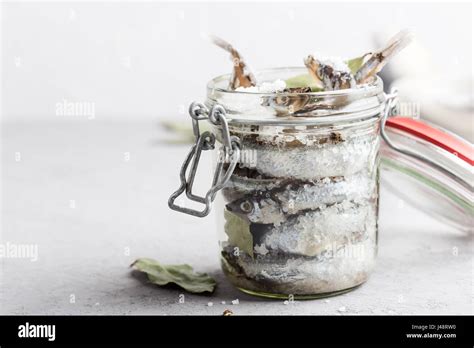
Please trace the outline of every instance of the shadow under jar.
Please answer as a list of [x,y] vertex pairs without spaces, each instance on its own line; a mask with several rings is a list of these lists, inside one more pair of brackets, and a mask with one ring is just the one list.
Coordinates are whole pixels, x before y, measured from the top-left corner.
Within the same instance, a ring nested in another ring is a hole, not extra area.
[[[243,292],[266,297],[285,298],[292,296],[296,299],[330,296],[350,290],[365,282],[373,269],[377,252],[377,238],[380,123],[385,101],[381,80],[377,79],[373,84],[353,89],[326,92],[294,93],[259,93],[227,90],[229,76],[220,76],[209,83],[205,108],[210,111],[218,105],[224,108],[229,135],[239,143],[240,154],[234,168],[228,163],[223,164],[222,172],[232,172],[216,197],[215,207],[219,225],[219,241],[222,267],[229,280]],[[258,81],[273,81],[305,73],[305,69],[285,68],[262,71],[257,74]],[[226,143],[222,123],[211,122],[216,143]],[[219,156],[217,163],[222,162],[225,156]],[[214,199],[215,191],[209,198]]]

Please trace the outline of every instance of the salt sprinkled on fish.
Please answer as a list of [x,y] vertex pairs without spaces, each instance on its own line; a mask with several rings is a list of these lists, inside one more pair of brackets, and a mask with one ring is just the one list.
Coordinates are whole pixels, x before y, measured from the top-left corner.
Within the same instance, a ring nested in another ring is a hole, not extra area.
[[319,62],[324,65],[328,65],[334,68],[335,70],[347,73],[351,72],[349,67],[345,59],[342,58],[337,56],[321,56],[316,53],[312,55],[315,57],[318,57]]
[[271,93],[280,92],[286,89],[286,83],[284,80],[278,79],[272,82],[264,82],[259,85],[255,86],[245,87],[239,87],[235,90],[238,92],[243,92],[264,93]]

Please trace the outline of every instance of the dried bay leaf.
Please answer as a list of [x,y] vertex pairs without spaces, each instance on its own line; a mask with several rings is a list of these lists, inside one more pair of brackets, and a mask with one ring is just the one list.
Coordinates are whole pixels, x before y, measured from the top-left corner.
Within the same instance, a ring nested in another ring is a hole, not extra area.
[[361,67],[362,66],[367,55],[366,53],[365,55],[351,59],[346,62],[352,74],[355,75],[356,73]]
[[230,245],[238,247],[241,250],[245,252],[253,258],[254,257],[253,248],[253,237],[250,231],[250,227],[249,223],[237,215],[227,210],[224,210],[224,216],[226,221],[224,229],[228,237],[228,241]]
[[162,286],[173,283],[179,286],[185,290],[192,293],[200,293],[207,292],[211,293],[214,291],[217,284],[215,280],[207,274],[194,272],[192,267],[186,264],[176,265],[161,265],[158,261],[148,258],[139,258],[131,265],[135,270],[146,273],[148,278],[151,283]]

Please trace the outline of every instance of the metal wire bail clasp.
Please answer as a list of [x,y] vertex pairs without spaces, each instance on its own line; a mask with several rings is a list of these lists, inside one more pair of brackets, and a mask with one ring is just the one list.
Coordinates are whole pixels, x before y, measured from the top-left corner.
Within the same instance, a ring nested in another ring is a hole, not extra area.
[[[195,143],[191,148],[181,168],[180,175],[181,184],[177,191],[172,194],[168,201],[169,207],[174,210],[198,217],[203,217],[208,215],[213,201],[217,192],[224,187],[230,178],[240,158],[240,141],[238,137],[230,136],[225,109],[220,105],[214,105],[210,112],[206,106],[201,103],[193,102],[190,106],[189,111],[192,121],[193,131],[196,139]],[[216,138],[214,134],[208,131],[200,134],[199,123],[202,120],[207,120],[220,128],[222,132],[222,144],[221,151],[214,174],[211,188],[209,189],[204,197],[193,194],[192,190],[202,150],[203,151],[210,150],[215,148]],[[201,211],[177,205],[174,201],[185,191],[187,197],[191,200],[206,205]],[[224,162],[230,163],[225,172],[223,168]],[[186,178],[186,172],[191,163],[191,168]]]

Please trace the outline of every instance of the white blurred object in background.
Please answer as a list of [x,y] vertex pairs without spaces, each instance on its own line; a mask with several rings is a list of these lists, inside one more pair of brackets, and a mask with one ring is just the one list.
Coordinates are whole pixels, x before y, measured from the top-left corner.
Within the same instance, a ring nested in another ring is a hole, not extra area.
[[[428,49],[416,40],[400,55],[394,58],[393,62],[386,67],[380,74],[384,80],[387,90],[393,87],[397,87],[401,105],[405,105],[402,111],[412,110],[420,114],[405,114],[400,116],[409,116],[420,117],[429,121],[435,123],[473,143],[474,139],[474,118],[473,81],[473,71],[459,68],[457,55],[463,54],[462,47],[457,51],[448,51],[445,59],[445,64],[438,64]],[[374,42],[381,44],[388,33],[376,34]]]
[[470,142],[474,142],[474,134],[473,129],[474,121],[473,116],[474,107],[473,102],[472,87],[473,81],[472,76],[468,76],[456,78],[439,74],[424,78],[408,77],[402,78],[394,81],[393,85],[397,87],[399,91],[400,101],[403,103],[419,103],[422,118],[437,124],[458,135],[466,139]]

